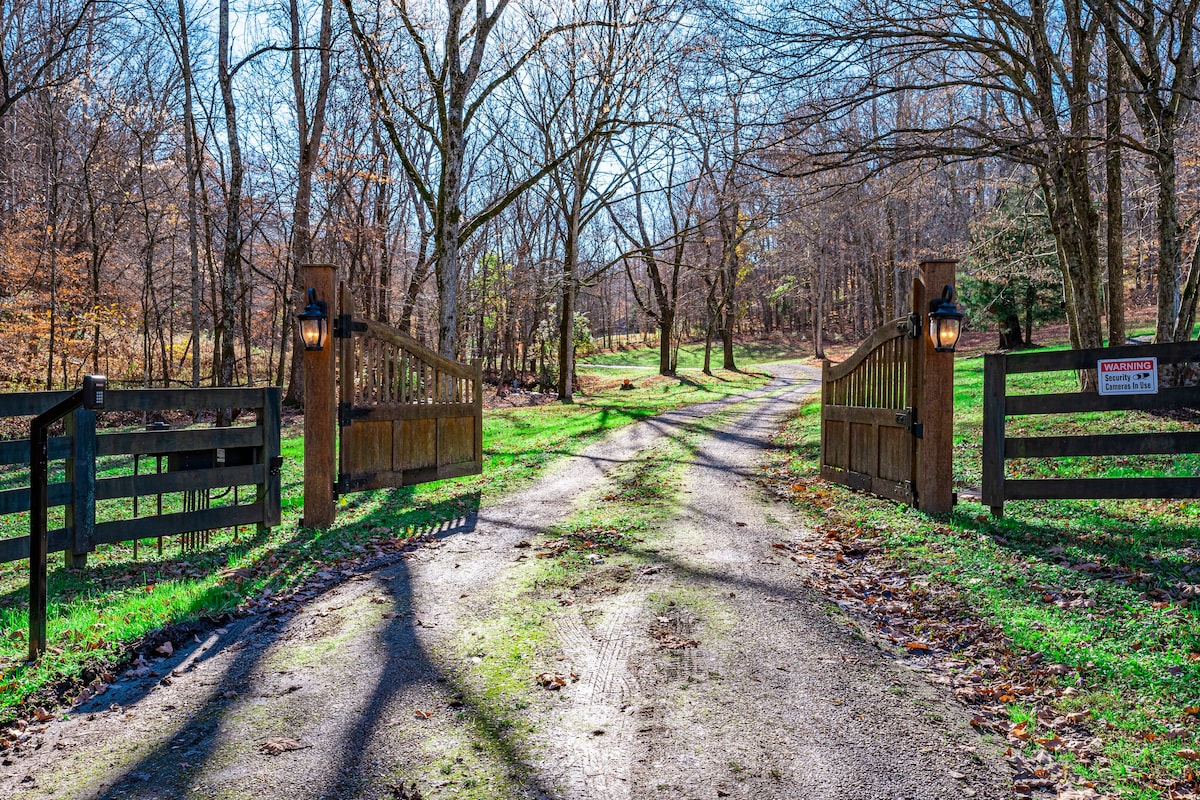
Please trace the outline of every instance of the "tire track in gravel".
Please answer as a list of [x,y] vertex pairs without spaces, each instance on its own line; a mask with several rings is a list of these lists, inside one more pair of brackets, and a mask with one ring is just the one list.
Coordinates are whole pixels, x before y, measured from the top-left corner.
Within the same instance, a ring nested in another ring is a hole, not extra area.
[[[564,661],[580,674],[578,682],[563,690],[570,700],[543,714],[531,714],[538,720],[537,769],[557,790],[557,796],[570,800],[635,800],[644,796],[635,781],[638,760],[645,749],[645,732],[651,731],[660,712],[657,707],[663,701],[655,684],[663,683],[662,677],[644,674],[647,664],[665,655],[670,665],[666,682],[686,680],[696,673],[708,674],[711,659],[686,646],[659,650],[656,634],[688,640],[697,621],[686,611],[657,619],[651,609],[650,594],[664,586],[664,569],[660,563],[636,571],[614,594],[592,597],[560,611],[553,626]],[[810,371],[802,370],[778,379],[764,389],[738,401],[772,399],[788,408],[815,389]],[[731,405],[724,401],[678,414],[658,435],[682,436],[712,414],[724,411]],[[622,462],[638,457],[653,449],[658,436],[638,440],[638,449],[625,453]],[[604,479],[599,474],[583,485],[593,488]]]

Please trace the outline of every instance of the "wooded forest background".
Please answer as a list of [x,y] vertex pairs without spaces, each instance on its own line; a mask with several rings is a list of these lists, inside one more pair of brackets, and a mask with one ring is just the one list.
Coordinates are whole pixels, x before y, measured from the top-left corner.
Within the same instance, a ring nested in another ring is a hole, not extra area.
[[673,372],[678,341],[700,337],[714,344],[711,366],[733,367],[733,338],[781,334],[808,338],[819,357],[830,340],[854,340],[905,311],[909,277],[924,258],[960,257],[961,294],[975,326],[996,328],[1001,346],[1024,346],[1037,323],[1065,316],[1077,347],[1125,340],[1125,303],[1153,303],[1159,342],[1190,337],[1200,288],[1196,138],[1196,0],[1145,3],[1128,0],[778,0],[752,4],[699,0],[218,0],[0,0],[0,389],[75,387],[86,372],[105,372],[114,385],[284,385],[293,404],[303,395],[293,318],[305,303],[300,264],[337,263],[360,308],[461,359],[480,358],[496,380],[539,383],[570,399],[577,346],[611,346],[650,334],[661,344],[660,371]]

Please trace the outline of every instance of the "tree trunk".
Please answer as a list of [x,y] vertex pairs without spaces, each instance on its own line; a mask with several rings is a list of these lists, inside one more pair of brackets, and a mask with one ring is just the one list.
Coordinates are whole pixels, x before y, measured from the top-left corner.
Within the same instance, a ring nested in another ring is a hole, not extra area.
[[815,299],[812,323],[814,352],[814,357],[818,359],[825,359],[824,342],[824,321],[825,311],[824,302],[826,278],[824,266],[821,260],[817,260],[815,281],[816,285]]
[[1108,284],[1108,344],[1113,347],[1123,344],[1126,336],[1125,317],[1125,288],[1123,262],[1123,200],[1120,102],[1122,89],[1122,64],[1119,49],[1110,31],[1106,36],[1105,163],[1106,195],[1106,260]]
[[200,387],[200,336],[201,288],[199,256],[199,233],[197,185],[198,161],[196,150],[197,141],[193,105],[193,75],[190,61],[189,34],[184,0],[177,0],[177,11],[179,18],[180,52],[180,64],[184,86],[184,146],[187,177],[187,206],[188,246],[190,270],[192,388]]
[[[292,308],[298,310],[307,304],[307,287],[303,278],[304,266],[312,260],[311,203],[313,178],[319,158],[325,122],[325,112],[331,75],[332,0],[323,0],[321,22],[318,38],[319,54],[319,72],[317,92],[310,119],[304,83],[301,41],[300,14],[297,0],[289,0],[292,45],[291,70],[295,100],[299,159],[292,218],[291,256],[293,273]],[[285,307],[283,317],[284,331],[292,331],[281,338],[282,347],[291,342],[291,367],[285,404],[302,407],[304,395],[303,356],[304,349],[293,314]],[[323,298],[330,308],[334,308],[335,298]]]
[[1156,342],[1177,341],[1177,323],[1181,316],[1179,267],[1181,260],[1181,243],[1177,213],[1176,166],[1173,148],[1169,150],[1161,149],[1150,159],[1151,173],[1158,186],[1157,193],[1159,255],[1157,274],[1157,301]]
[[235,352],[233,335],[237,276],[242,245],[241,214],[241,199],[244,169],[238,136],[235,98],[233,94],[229,58],[230,35],[229,0],[221,0],[219,8],[219,63],[218,78],[222,96],[230,169],[226,194],[226,219],[220,278],[220,304],[215,334],[220,340],[216,371],[218,386],[233,386]]
[[723,320],[718,332],[722,340],[723,352],[723,369],[730,371],[737,371],[737,367],[734,356],[734,334],[733,330],[734,316],[731,310],[727,308],[723,316]]
[[1022,334],[1021,321],[1015,312],[1004,317],[1001,322],[998,345],[1001,350],[1013,350],[1022,348],[1025,343]]
[[558,386],[558,399],[563,402],[573,402],[574,343],[574,322],[576,291],[578,248],[582,194],[580,187],[575,187],[566,224],[561,283],[561,312],[559,321]]
[[[457,124],[448,130],[442,185],[443,200],[435,215],[434,242],[436,257],[434,267],[438,293],[438,350],[443,357],[456,358],[458,333],[457,327],[458,317],[459,242],[463,213],[461,208],[463,168],[463,154],[465,143],[462,127],[462,105],[457,108]],[[455,113],[452,108],[449,116],[454,117]]]

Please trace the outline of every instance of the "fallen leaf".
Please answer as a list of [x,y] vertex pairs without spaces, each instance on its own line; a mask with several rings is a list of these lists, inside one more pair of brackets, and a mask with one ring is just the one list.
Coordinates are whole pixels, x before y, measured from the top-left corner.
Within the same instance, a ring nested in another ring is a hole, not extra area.
[[420,710],[415,710],[415,716],[420,719],[430,719],[432,715],[432,712]]
[[294,739],[283,737],[274,737],[260,744],[258,748],[259,752],[270,755],[275,756],[279,755],[285,752],[305,749],[312,746]]
[[1177,756],[1186,760],[1196,761],[1200,761],[1200,752],[1194,749],[1186,748],[1176,752]]
[[536,675],[535,680],[544,688],[550,690],[557,690],[567,685],[568,680],[567,676],[557,672],[544,672]]
[[1052,752],[1056,751],[1063,747],[1063,741],[1055,734],[1050,735],[1052,736],[1036,739],[1037,742]]
[[173,644],[169,641],[167,641],[155,648],[155,652],[165,657],[170,657],[174,652]]

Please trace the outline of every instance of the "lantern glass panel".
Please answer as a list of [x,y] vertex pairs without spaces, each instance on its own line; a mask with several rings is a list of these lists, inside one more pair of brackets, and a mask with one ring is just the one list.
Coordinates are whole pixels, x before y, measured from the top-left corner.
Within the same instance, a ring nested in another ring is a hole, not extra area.
[[306,349],[314,350],[321,349],[323,345],[323,336],[324,320],[319,318],[302,318],[300,321],[300,330]]

